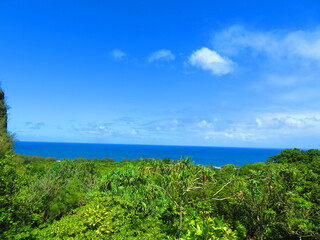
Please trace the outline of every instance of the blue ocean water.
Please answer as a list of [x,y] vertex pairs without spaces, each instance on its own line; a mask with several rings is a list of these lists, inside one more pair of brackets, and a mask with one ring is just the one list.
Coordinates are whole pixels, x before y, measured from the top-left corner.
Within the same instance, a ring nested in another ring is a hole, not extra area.
[[89,158],[91,159],[96,158],[101,159],[105,157],[114,158],[114,160],[119,161],[124,158],[128,159],[147,158],[162,158],[179,159],[183,156],[190,156],[195,163],[198,164],[220,166],[227,164],[234,164],[240,166],[257,162],[264,162],[271,156],[276,155],[281,152],[282,149],[248,148],[218,147],[179,146],[141,145],[113,144],[98,144],[76,143],[26,142],[20,141],[15,144],[15,153],[24,154],[32,156],[56,157],[59,160],[63,158],[72,159],[79,157]]

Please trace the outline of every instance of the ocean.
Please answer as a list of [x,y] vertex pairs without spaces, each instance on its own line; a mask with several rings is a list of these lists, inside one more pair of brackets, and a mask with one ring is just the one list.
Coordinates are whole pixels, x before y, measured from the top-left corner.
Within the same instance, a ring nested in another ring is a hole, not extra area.
[[77,143],[63,143],[41,142],[26,142],[20,141],[15,144],[15,153],[33,156],[56,157],[58,161],[64,158],[69,159],[73,159],[78,157],[89,158],[91,159],[96,158],[101,159],[105,157],[113,158],[114,160],[119,161],[123,159],[152,158],[169,158],[175,160],[185,156],[191,157],[195,164],[221,166],[227,164],[234,164],[240,166],[246,164],[250,164],[258,162],[266,162],[270,156],[279,154],[284,149],[251,148],[219,147],[182,146],[145,145],[113,144],[99,144]]

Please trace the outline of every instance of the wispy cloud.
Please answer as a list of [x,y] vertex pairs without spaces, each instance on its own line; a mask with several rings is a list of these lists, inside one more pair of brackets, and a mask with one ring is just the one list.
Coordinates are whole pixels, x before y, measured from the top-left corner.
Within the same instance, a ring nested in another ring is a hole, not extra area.
[[169,120],[170,119],[163,119],[165,120],[161,120],[153,121],[149,123],[146,124],[148,125],[152,125],[152,129],[153,127],[156,131],[167,132],[175,132],[183,127],[182,123],[178,120],[177,119],[173,119]]
[[282,113],[270,113],[262,114],[256,118],[256,121],[259,128],[270,129],[305,129],[309,128],[318,129],[319,133],[320,131],[320,112],[312,111],[306,111],[302,112]]
[[201,69],[211,71],[212,74],[217,75],[224,75],[232,72],[234,68],[234,64],[229,58],[221,56],[217,52],[205,47],[201,47],[203,48],[196,50],[190,55],[188,59],[188,63],[193,66]]
[[294,31],[285,29],[281,29],[265,31],[261,30],[253,30],[239,25],[235,25],[227,28],[215,33],[212,42],[213,49],[219,49],[219,53],[232,59],[237,65],[237,77],[242,80],[243,86],[247,85],[248,88],[258,96],[264,98],[264,102],[271,101],[275,104],[284,106],[291,103],[300,104],[309,104],[320,101],[320,95],[316,93],[320,92],[320,84],[318,76],[320,75],[320,27],[309,29],[299,29]]
[[213,123],[211,123],[205,120],[200,121],[197,125],[198,127],[204,129],[208,129],[213,128]]
[[115,49],[111,51],[110,54],[115,60],[120,60],[124,58],[126,55],[127,57],[127,54],[121,50],[119,49]]
[[132,129],[130,132],[131,135],[138,135],[139,133],[136,129]]
[[[270,112],[254,114],[249,118],[240,119],[240,118],[220,128],[216,127],[212,129],[204,129],[198,133],[203,136],[203,139],[213,143],[229,143],[233,142],[240,146],[258,146],[259,144],[265,147],[268,146],[273,146],[277,141],[280,145],[277,147],[281,147],[283,146],[288,147],[292,146],[297,147],[312,147],[316,146],[316,142],[320,140],[320,111],[303,111],[299,112],[293,111],[289,111],[285,112]],[[304,142],[300,140],[305,138],[314,139],[314,142]]]
[[245,51],[251,51],[252,55],[263,54],[268,55],[268,57],[283,57],[289,59],[298,58],[302,58],[305,60],[315,61],[320,61],[320,28],[312,30],[307,30],[287,31],[283,30],[263,31],[259,31],[249,30],[242,26],[236,25],[223,30],[215,35],[213,43],[215,47],[227,54],[232,54],[242,53]]
[[46,126],[46,124],[42,122],[38,122],[36,123],[28,121],[29,122],[25,122],[25,124],[29,129],[38,130]]
[[95,124],[91,123],[84,127],[75,127],[74,125],[73,130],[75,131],[83,134],[101,136],[108,136],[112,134],[113,132],[110,127],[105,124]]
[[116,139],[127,137],[139,137],[142,133],[143,135],[143,129],[139,129],[139,127],[134,124],[129,126],[126,122],[122,123],[121,122],[101,123],[95,122],[97,123],[88,123],[84,125],[82,124],[74,124],[72,127],[72,131],[79,135],[90,137],[93,137],[99,139],[108,139],[112,137],[113,139],[118,138]]
[[171,61],[175,59],[175,55],[169,50],[163,49],[156,51],[150,54],[149,58],[148,56],[148,60],[149,62],[162,61]]

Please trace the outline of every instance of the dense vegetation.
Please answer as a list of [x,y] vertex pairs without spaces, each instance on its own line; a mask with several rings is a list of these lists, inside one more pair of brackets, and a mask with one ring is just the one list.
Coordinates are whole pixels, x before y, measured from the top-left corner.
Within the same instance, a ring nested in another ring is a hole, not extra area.
[[320,151],[314,150],[304,151],[296,149],[288,149],[264,163],[259,163],[237,167],[233,165],[226,165],[221,168],[193,164],[188,157],[175,161],[167,159],[145,159],[119,162],[83,159],[65,160],[58,162],[53,158],[34,157],[12,154],[1,157],[0,174],[1,206],[0,211],[1,239],[214,239],[319,239],[320,186],[319,181]]
[[[271,157],[267,163],[259,163],[238,167],[230,164],[217,168],[210,166],[196,165],[187,157],[175,161],[168,159],[138,159],[134,161],[126,161],[116,162],[111,159],[93,160],[80,158],[72,160],[65,159],[57,162],[55,158],[35,157],[13,154],[11,138],[4,123],[1,127],[0,170],[0,239],[140,239],[305,239],[320,239],[320,178],[320,150],[305,151],[297,149],[289,149],[282,151],[279,155]],[[2,100],[0,108],[6,112],[6,106]]]

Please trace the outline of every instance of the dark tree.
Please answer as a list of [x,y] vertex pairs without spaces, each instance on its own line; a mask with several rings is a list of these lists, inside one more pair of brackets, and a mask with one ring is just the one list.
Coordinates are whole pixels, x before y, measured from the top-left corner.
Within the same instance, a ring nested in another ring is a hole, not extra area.
[[8,153],[11,151],[12,151],[13,145],[12,136],[8,133],[7,126],[7,106],[5,102],[5,95],[2,89],[0,89],[0,158],[2,158]]

